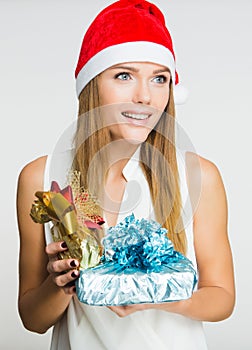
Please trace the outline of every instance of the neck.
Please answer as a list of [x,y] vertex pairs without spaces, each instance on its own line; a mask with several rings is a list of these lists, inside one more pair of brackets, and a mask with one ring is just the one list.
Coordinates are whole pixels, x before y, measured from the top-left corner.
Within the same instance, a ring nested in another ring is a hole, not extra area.
[[109,168],[107,174],[108,175],[114,177],[123,175],[122,174],[122,172],[124,167],[140,145],[141,144],[132,144],[124,140],[116,140],[118,141],[114,141],[107,146],[108,147],[109,161]]

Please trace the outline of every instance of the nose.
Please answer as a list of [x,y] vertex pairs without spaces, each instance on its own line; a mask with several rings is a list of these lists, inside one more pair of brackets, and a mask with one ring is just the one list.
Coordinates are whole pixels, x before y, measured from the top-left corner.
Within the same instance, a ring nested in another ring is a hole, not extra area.
[[133,97],[133,102],[135,103],[150,104],[151,100],[151,93],[149,84],[145,81],[141,80],[136,83],[136,84]]

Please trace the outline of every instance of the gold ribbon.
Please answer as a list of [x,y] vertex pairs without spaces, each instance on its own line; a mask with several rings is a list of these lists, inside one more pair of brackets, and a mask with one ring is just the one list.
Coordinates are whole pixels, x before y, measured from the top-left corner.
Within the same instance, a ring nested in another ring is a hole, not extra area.
[[60,254],[60,258],[71,258],[78,259],[80,263],[80,268],[84,269],[96,266],[99,263],[102,251],[101,246],[95,236],[96,229],[90,229],[86,226],[78,222],[76,210],[74,204],[67,200],[62,193],[64,193],[64,189],[56,193],[51,191],[45,192],[38,191],[34,194],[37,198],[32,205],[30,215],[34,222],[42,224],[52,221],[53,224],[51,230],[52,236],[54,241],[60,241],[62,240],[66,242],[68,250]]

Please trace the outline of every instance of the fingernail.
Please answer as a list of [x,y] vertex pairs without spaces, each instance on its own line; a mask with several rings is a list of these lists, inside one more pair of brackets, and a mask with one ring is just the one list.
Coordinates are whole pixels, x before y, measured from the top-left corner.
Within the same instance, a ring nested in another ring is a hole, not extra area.
[[76,293],[76,287],[74,287],[73,290],[74,293]]
[[78,277],[78,273],[75,271],[74,270],[71,274],[71,277],[74,278]]
[[67,248],[67,246],[66,242],[62,242],[61,245],[61,246],[63,249]]
[[74,260],[73,259],[70,263],[70,266],[73,267],[77,267],[77,262]]

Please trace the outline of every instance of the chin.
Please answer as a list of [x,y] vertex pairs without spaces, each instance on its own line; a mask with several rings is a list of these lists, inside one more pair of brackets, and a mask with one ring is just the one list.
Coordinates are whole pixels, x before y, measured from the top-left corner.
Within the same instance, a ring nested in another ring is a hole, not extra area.
[[148,137],[148,136],[151,131],[149,128],[140,126],[133,127],[124,125],[124,127],[119,130],[111,130],[111,135],[113,140],[118,140],[118,139],[127,141],[129,144],[133,144],[136,145],[145,142]]
[[139,132],[131,133],[126,133],[119,136],[118,134],[117,137],[113,137],[113,139],[117,139],[124,140],[128,143],[132,145],[138,145],[146,141],[147,138],[149,134],[149,132],[143,132],[137,131]]

